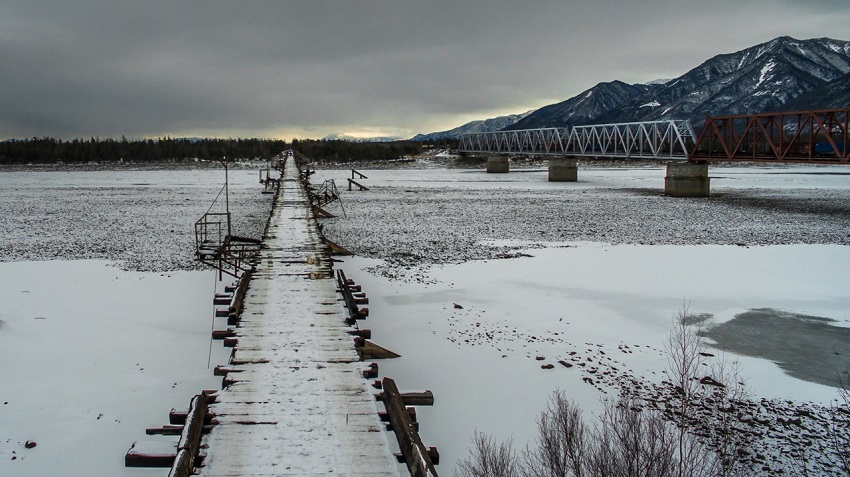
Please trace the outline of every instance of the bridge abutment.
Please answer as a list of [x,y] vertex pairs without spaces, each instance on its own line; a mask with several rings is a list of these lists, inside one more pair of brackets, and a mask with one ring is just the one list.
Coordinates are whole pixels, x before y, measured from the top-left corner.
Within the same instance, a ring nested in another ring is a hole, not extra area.
[[710,189],[710,179],[708,175],[708,163],[703,163],[686,162],[682,163],[668,163],[665,181],[665,194],[674,197],[709,197]]
[[554,157],[549,160],[548,179],[549,182],[577,182],[577,159],[574,157]]
[[509,173],[509,157],[505,156],[488,156],[487,160],[486,173]]

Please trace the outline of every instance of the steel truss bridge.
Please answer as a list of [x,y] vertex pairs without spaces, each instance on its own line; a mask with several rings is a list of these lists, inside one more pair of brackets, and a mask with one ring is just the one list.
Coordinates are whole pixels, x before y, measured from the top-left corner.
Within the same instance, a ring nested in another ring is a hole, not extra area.
[[751,161],[836,164],[850,164],[850,108],[727,116],[709,117],[691,153],[691,161]]
[[463,134],[460,139],[459,152],[498,155],[533,155],[572,156],[610,158],[637,158],[687,160],[695,137],[689,121],[684,120],[665,120],[659,121],[577,126],[570,128],[548,128]]
[[732,161],[837,164],[850,164],[850,107],[830,109],[708,117],[699,136],[695,136],[688,120],[674,120],[577,126],[570,128],[549,128],[465,134],[460,137],[459,152],[465,153],[495,155],[537,155],[612,158],[638,158],[684,160],[700,162]]

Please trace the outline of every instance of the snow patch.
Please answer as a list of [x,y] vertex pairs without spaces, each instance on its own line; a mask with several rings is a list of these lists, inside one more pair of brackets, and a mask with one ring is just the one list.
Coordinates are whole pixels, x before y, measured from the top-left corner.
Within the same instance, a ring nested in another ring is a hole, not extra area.
[[746,53],[741,59],[738,66],[738,69],[742,68],[742,67],[747,59],[749,58],[749,53]]
[[651,101],[651,102],[641,105],[640,108],[649,107],[657,107],[662,105],[656,100]]
[[767,78],[767,76],[777,64],[772,60],[766,64],[762,67],[759,80],[755,87],[756,88],[762,84]]

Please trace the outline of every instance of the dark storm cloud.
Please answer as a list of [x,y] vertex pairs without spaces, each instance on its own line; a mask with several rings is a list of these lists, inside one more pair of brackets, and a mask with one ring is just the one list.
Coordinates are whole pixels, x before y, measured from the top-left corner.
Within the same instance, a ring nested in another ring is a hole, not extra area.
[[332,132],[370,131],[403,135],[451,127],[473,117],[521,111],[566,98],[598,82],[616,79],[634,82],[677,76],[715,54],[734,51],[780,36],[849,38],[850,2],[736,2],[721,0],[713,2],[537,1],[529,2],[463,1],[278,1],[248,2],[216,1],[145,2],[4,0],[0,5],[0,138],[50,135],[62,137],[87,136],[215,135],[224,136],[320,136]]

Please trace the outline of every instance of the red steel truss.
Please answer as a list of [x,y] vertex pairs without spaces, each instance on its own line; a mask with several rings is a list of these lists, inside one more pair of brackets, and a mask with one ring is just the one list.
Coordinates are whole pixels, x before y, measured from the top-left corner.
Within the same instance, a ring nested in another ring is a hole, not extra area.
[[850,164],[850,138],[848,134],[848,121],[850,117],[850,108],[709,117],[690,154],[689,161],[752,161],[839,164]]

